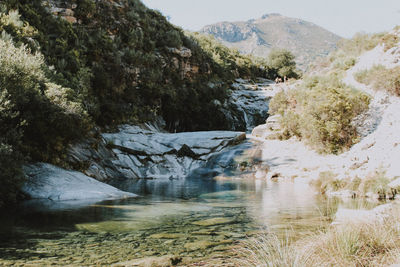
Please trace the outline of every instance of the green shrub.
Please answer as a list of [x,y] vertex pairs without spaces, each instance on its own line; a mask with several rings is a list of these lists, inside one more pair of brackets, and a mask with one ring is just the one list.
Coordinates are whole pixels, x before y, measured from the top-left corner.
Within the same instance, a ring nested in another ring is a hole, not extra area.
[[38,53],[32,54],[25,46],[15,47],[11,41],[0,40],[0,158],[1,162],[0,167],[2,188],[0,198],[2,203],[15,201],[16,190],[22,183],[20,165],[24,160],[36,160],[59,163],[62,152],[68,143],[84,135],[90,123],[81,104],[76,97],[73,90],[51,83],[46,76],[44,58]]
[[369,97],[366,95],[347,86],[340,81],[338,76],[334,74],[324,76],[315,76],[306,78],[300,87],[288,93],[279,93],[272,99],[271,104],[270,114],[278,114],[282,115],[281,122],[284,138],[289,138],[292,136],[296,136],[302,139],[319,152],[330,153],[339,153],[348,148],[358,141],[356,129],[351,123],[353,119],[367,109],[369,104]]
[[276,73],[275,77],[278,76],[282,78],[286,77],[289,78],[299,78],[300,76],[297,69],[296,68],[295,58],[293,54],[289,51],[282,49],[274,49],[269,53],[268,58],[268,66]]
[[284,114],[288,107],[289,101],[288,102],[288,97],[285,91],[283,90],[281,90],[273,97],[269,103],[269,113],[271,114],[275,114],[284,115]]
[[354,74],[355,79],[359,82],[364,84],[371,85],[373,89],[378,90],[384,90],[396,96],[400,96],[400,67],[396,67],[391,69],[388,69],[381,65],[376,65],[368,70],[364,70]]

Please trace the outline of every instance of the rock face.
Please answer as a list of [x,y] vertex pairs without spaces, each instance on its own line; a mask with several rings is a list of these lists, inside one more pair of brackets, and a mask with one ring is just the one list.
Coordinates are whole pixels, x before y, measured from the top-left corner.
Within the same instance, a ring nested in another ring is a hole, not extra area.
[[227,120],[232,122],[231,128],[235,130],[245,130],[249,132],[257,125],[265,123],[265,121],[268,117],[269,101],[274,94],[275,87],[274,86],[275,83],[269,80],[261,80],[251,85],[248,80],[237,79],[235,83],[232,86],[231,91],[231,95],[227,102],[223,106],[224,112],[227,117]]
[[299,67],[305,69],[307,65],[318,57],[327,55],[336,48],[336,44],[340,39],[340,37],[312,23],[298,19],[286,17],[279,14],[266,14],[260,18],[247,21],[237,22],[222,22],[206,26],[199,32],[213,35],[224,44],[228,46],[237,48],[241,52],[245,54],[252,54],[263,57],[267,56],[271,49],[276,47],[288,49],[296,56]]
[[100,140],[96,144],[92,139],[71,148],[69,160],[72,164],[78,165],[83,162],[85,166],[81,166],[85,174],[101,181],[106,181],[111,178],[132,179],[177,179],[184,178],[196,169],[206,165],[209,160],[213,157],[224,152],[227,147],[239,143],[245,139],[246,135],[240,132],[218,131],[177,133],[166,133],[134,126],[125,125],[120,127],[119,131],[115,133],[109,133],[103,134]]
[[93,199],[103,200],[106,199],[118,199],[123,198],[134,197],[137,195],[130,193],[121,191],[109,185],[102,183],[79,172],[66,170],[49,164],[40,163],[38,164],[30,165],[25,167],[24,170],[28,180],[21,190],[34,199],[47,199],[57,201]]

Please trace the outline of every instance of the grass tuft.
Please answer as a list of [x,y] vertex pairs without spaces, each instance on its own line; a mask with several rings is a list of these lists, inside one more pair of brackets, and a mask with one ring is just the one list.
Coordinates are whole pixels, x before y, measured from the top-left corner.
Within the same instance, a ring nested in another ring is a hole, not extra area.
[[292,243],[288,241],[288,238],[281,240],[274,234],[270,234],[252,239],[243,243],[242,256],[240,262],[241,266],[280,266],[285,267],[296,266],[386,266],[397,263],[400,255],[400,227],[398,223],[400,216],[399,208],[395,208],[390,215],[377,222],[339,225],[310,235]]

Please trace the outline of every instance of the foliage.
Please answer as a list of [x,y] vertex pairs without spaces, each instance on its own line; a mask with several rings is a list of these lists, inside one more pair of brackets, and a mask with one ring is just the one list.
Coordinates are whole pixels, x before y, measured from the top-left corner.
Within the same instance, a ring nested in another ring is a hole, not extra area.
[[329,54],[329,55],[326,59],[319,62],[315,65],[310,68],[316,70],[323,68],[330,67],[333,69],[345,71],[354,66],[356,62],[358,57],[363,53],[367,51],[371,50],[380,44],[384,44],[385,46],[384,50],[386,51],[395,45],[397,40],[395,35],[387,33],[366,34],[364,33],[357,33],[350,39],[343,39],[338,42],[337,46],[337,50]]
[[206,52],[222,69],[229,70],[229,72],[237,77],[249,78],[266,77],[271,78],[270,68],[268,66],[266,61],[260,58],[256,58],[250,55],[244,55],[240,54],[238,50],[229,48],[223,45],[218,41],[211,35],[206,35],[198,33],[194,33],[186,32],[186,34]]
[[275,77],[280,76],[278,77],[284,78],[285,76],[288,78],[299,78],[300,76],[296,69],[295,57],[292,53],[286,50],[282,49],[273,49],[268,56],[268,64],[270,68],[271,68],[273,72]]
[[362,54],[363,52],[368,51],[374,48],[380,43],[382,42],[382,39],[385,35],[385,33],[369,34],[360,33],[356,33],[351,39],[342,39],[338,44],[338,50],[348,55],[354,56],[358,56]]
[[320,172],[318,179],[312,181],[311,184],[314,187],[318,190],[320,194],[324,194],[330,191],[332,192],[339,191],[339,190],[344,188],[344,181],[337,179],[335,174],[330,171]]
[[400,40],[398,36],[394,34],[389,33],[387,34],[386,34],[382,37],[381,42],[382,43],[384,44],[384,50],[385,52],[390,49],[394,47],[399,44]]
[[353,118],[360,114],[368,108],[369,102],[368,96],[347,86],[340,81],[338,76],[334,74],[330,74],[326,76],[317,76],[307,77],[299,88],[284,93],[280,93],[271,100],[271,107],[270,114],[281,114],[282,137],[289,138],[292,136],[296,136],[304,140],[310,145],[320,152],[331,153],[339,153],[348,148],[358,140],[356,130],[352,123]]
[[282,90],[275,94],[275,95],[271,100],[269,104],[269,113],[272,114],[277,114],[284,115],[285,112],[288,108],[289,102],[287,93],[283,90]]
[[[131,0],[121,1],[118,5],[111,1],[96,3],[92,0],[80,0],[76,2],[76,7],[73,11],[78,23],[72,24],[60,17],[56,17],[49,13],[40,0],[28,1],[5,0],[5,4],[11,12],[18,9],[26,26],[33,30],[28,38],[39,45],[32,44],[15,31],[9,32],[15,40],[20,40],[27,44],[35,52],[39,47],[48,66],[54,66],[55,72],[50,76],[56,84],[73,89],[94,121],[101,126],[124,123],[146,121],[160,115],[166,120],[169,130],[177,131],[213,129],[225,129],[228,125],[222,112],[211,104],[215,99],[222,103],[227,97],[228,84],[221,84],[220,80],[228,82],[239,76],[266,76],[268,71],[260,60],[241,55],[236,51],[228,49],[214,40],[193,34],[186,34],[180,29],[172,25],[157,11],[146,8],[139,0]],[[183,56],[180,52],[182,48],[189,48],[191,56]],[[210,81],[216,81],[220,86],[208,86]]]
[[321,172],[317,180],[312,181],[311,184],[314,187],[322,194],[329,192],[335,192],[343,190],[350,190],[356,194],[354,195],[361,197],[365,197],[371,194],[375,194],[381,199],[394,198],[396,194],[396,191],[389,187],[391,181],[386,175],[385,171],[378,170],[368,175],[362,179],[357,177],[350,179],[338,179],[336,175],[332,172]]
[[17,48],[11,41],[0,40],[0,154],[1,162],[0,167],[2,187],[0,198],[3,202],[15,200],[17,190],[22,180],[20,165],[23,159],[22,154],[29,155],[32,160],[42,160],[57,163],[63,150],[68,143],[84,134],[86,128],[90,124],[81,105],[74,96],[73,90],[50,83],[46,75],[43,57],[38,53],[33,54],[23,45]]
[[[172,25],[157,11],[146,8],[139,0],[109,1],[81,0],[64,2],[72,10],[74,19],[52,10],[52,2],[39,0],[3,0],[0,5],[0,158],[4,160],[0,163],[2,183],[19,185],[21,171],[19,166],[26,161],[43,161],[62,165],[67,145],[84,136],[95,126],[107,127],[125,123],[136,123],[151,120],[160,116],[166,120],[168,130],[178,131],[228,129],[229,124],[224,113],[215,103],[222,103],[227,99],[229,83],[240,75],[252,78],[256,76],[267,76],[269,70],[262,60],[240,55],[237,51],[231,50],[208,38],[194,35],[187,36],[182,30]],[[15,198],[15,194],[8,196],[1,192],[2,201]]]
[[15,150],[11,145],[7,144],[4,140],[0,140],[0,169],[1,173],[0,180],[1,185],[0,190],[0,208],[7,205],[14,204],[17,200],[19,192],[19,188],[24,180],[20,166],[22,159],[21,155],[17,152]]
[[376,65],[368,70],[364,70],[354,74],[355,79],[359,82],[364,84],[371,85],[373,89],[378,90],[384,90],[396,96],[400,96],[400,67],[396,67],[394,68],[388,69],[381,65]]

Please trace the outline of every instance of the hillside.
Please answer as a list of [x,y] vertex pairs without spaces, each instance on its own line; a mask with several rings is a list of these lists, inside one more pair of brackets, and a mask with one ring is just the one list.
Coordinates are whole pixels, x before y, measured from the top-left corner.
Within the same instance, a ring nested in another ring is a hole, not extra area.
[[279,14],[266,14],[260,18],[239,22],[222,22],[215,24],[206,26],[199,32],[213,35],[224,44],[230,47],[234,47],[244,54],[252,54],[258,56],[265,57],[274,48],[283,48],[289,50],[296,56],[298,65],[302,70],[306,69],[309,63],[313,62],[316,58],[326,56],[336,48],[336,43],[342,38],[312,23],[299,19],[286,17]]
[[255,136],[270,139],[278,136],[285,141],[271,140],[264,140],[263,160],[274,163],[270,169],[269,176],[292,177],[301,177],[317,181],[318,189],[322,193],[337,195],[377,198],[395,198],[400,180],[398,158],[400,151],[398,134],[400,127],[400,122],[397,115],[400,111],[399,99],[400,85],[400,32],[398,27],[389,33],[357,35],[353,38],[340,44],[340,48],[329,56],[326,61],[315,67],[316,72],[293,85],[277,85],[281,91],[271,100],[269,113],[280,123],[280,128],[271,131],[264,125],[257,127],[253,132]]
[[0,170],[4,191],[0,191],[0,207],[6,201],[14,199],[23,177],[21,167],[24,163],[40,161],[66,167],[66,151],[70,144],[89,137],[98,138],[100,132],[111,130],[122,124],[137,124],[158,120],[165,121],[165,130],[173,132],[207,130],[232,130],[233,111],[221,106],[229,100],[229,86],[235,78],[242,77],[250,78],[268,76],[269,69],[261,62],[255,62],[251,57],[242,55],[223,46],[211,38],[185,34],[182,30],[169,23],[159,12],[148,8],[139,0],[96,1],[92,0],[23,0],[19,1],[7,0],[0,3]]
[[[267,179],[309,182],[321,195],[325,195],[331,201],[340,203],[333,217],[333,221],[326,230],[307,235],[295,242],[283,244],[266,239],[260,241],[255,239],[250,247],[254,254],[263,256],[255,258],[251,266],[261,266],[274,262],[279,266],[286,264],[300,266],[398,266],[399,260],[398,250],[400,246],[399,239],[398,225],[393,223],[399,220],[399,208],[400,170],[398,162],[400,155],[400,120],[398,115],[400,111],[400,27],[398,26],[388,33],[372,34],[358,34],[352,39],[341,42],[339,49],[315,66],[313,74],[294,84],[278,84],[276,90],[281,90],[270,102],[270,113],[275,116],[268,119],[266,124],[255,128],[252,133],[255,139],[262,142],[261,159],[268,170]],[[273,247],[277,244],[279,256],[272,253],[265,253],[264,247]],[[357,204],[345,205],[355,200]],[[371,209],[369,204],[379,205]],[[351,247],[356,249],[343,249]]]

